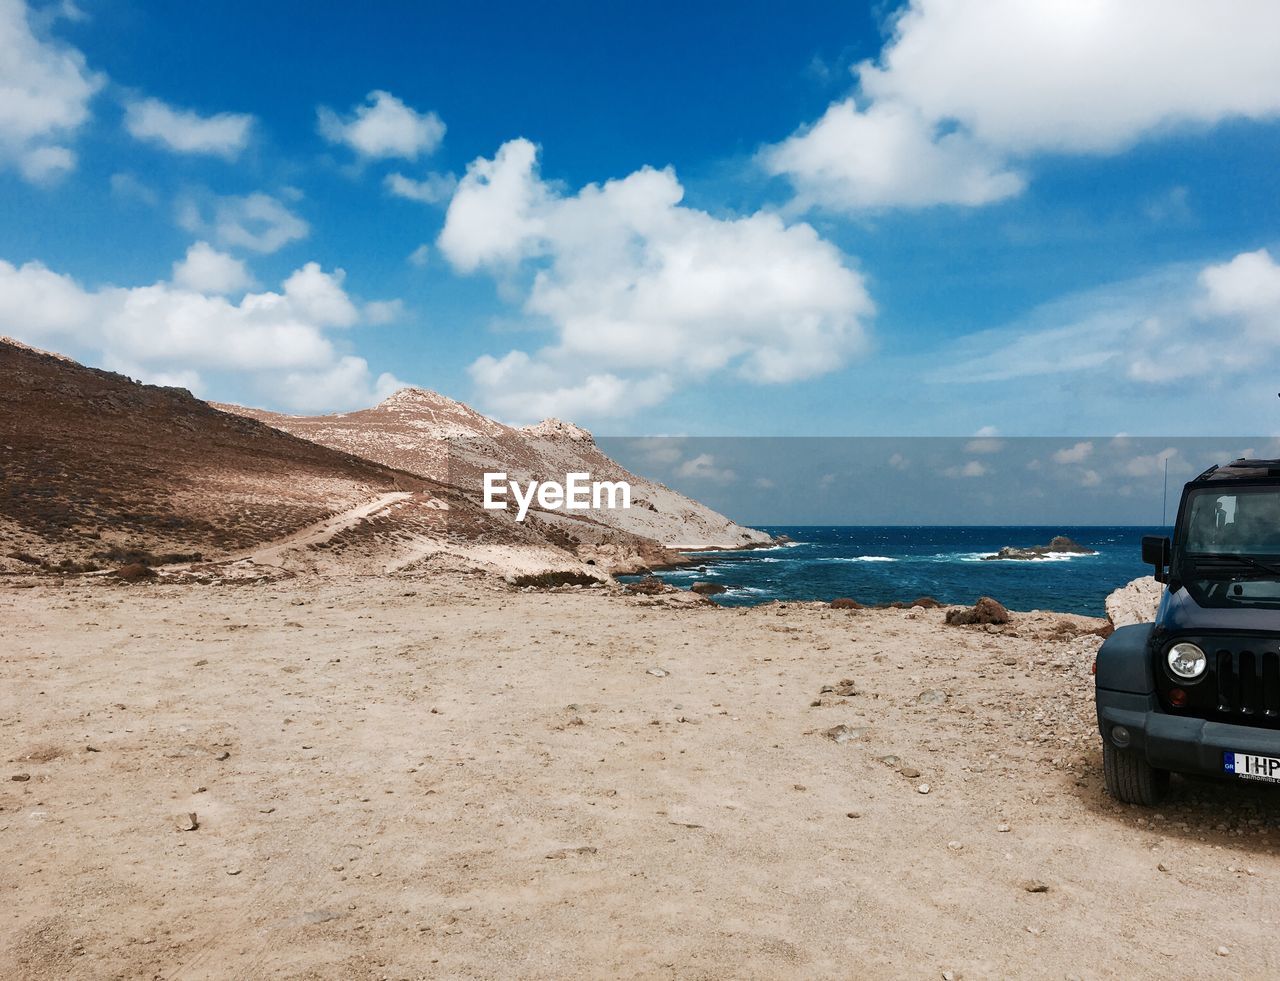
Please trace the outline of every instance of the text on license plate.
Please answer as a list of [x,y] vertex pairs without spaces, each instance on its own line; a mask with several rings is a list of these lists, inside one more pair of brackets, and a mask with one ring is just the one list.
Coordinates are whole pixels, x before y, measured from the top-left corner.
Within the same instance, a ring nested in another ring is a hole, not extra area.
[[1223,768],[1225,772],[1246,779],[1280,783],[1280,758],[1267,757],[1248,754],[1225,752],[1224,757]]

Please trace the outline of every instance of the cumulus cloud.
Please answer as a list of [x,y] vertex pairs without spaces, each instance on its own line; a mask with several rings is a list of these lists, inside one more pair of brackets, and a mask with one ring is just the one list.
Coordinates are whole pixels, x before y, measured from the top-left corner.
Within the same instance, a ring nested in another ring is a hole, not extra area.
[[88,69],[83,53],[33,30],[31,14],[23,0],[0,0],[0,164],[13,166],[31,183],[48,183],[75,168],[75,156],[67,143],[89,117],[89,102],[105,82],[105,77]]
[[420,155],[433,153],[442,140],[447,127],[435,112],[419,113],[389,92],[376,90],[368,94],[365,104],[356,106],[351,114],[344,116],[327,107],[317,109],[319,132],[332,143],[346,145],[363,159],[392,158],[417,159]]
[[1000,452],[1004,446],[1004,442],[996,437],[999,431],[993,426],[983,426],[974,434],[975,438],[969,441],[965,446],[965,452],[972,454],[992,454]]
[[202,293],[225,295],[241,292],[253,286],[253,280],[244,262],[217,250],[204,241],[192,244],[183,260],[174,263],[172,280],[174,285]]
[[682,462],[675,472],[679,477],[698,480],[703,480],[719,483],[728,483],[736,480],[737,476],[736,472],[729,468],[719,466],[714,456],[708,453],[702,453]]
[[1054,452],[1053,458],[1056,463],[1065,465],[1082,463],[1092,454],[1094,446],[1091,441],[1080,441],[1071,446]]
[[384,185],[388,192],[396,196],[426,204],[438,204],[447,201],[453,193],[458,181],[453,174],[428,173],[422,180],[416,180],[399,173],[393,173],[386,176]]
[[236,270],[201,242],[174,268],[174,281],[129,288],[107,286],[92,290],[36,262],[15,266],[0,259],[0,331],[32,344],[90,352],[102,365],[160,383],[176,380],[200,393],[211,376],[224,375],[249,380],[265,399],[295,410],[322,410],[367,405],[388,388],[401,384],[390,374],[374,378],[364,359],[342,353],[327,334],[329,329],[349,327],[360,318],[355,304],[342,288],[342,270],[327,273],[311,262],[288,277],[278,292],[247,293],[236,303],[209,286],[223,286]]
[[877,61],[864,61],[854,68],[858,101],[848,98],[833,104],[819,121],[760,154],[763,167],[792,181],[800,203],[842,210],[939,204],[981,205],[1019,193],[1026,181],[1019,169],[1029,156],[1040,153],[1101,154],[1122,151],[1144,138],[1180,127],[1212,125],[1228,118],[1269,119],[1280,114],[1280,60],[1275,57],[1274,38],[1280,35],[1280,6],[1268,0],[1226,0],[1210,5],[1191,0],[1127,0],[1120,2],[1061,0],[912,0],[894,21],[892,34]]
[[787,383],[829,372],[867,348],[866,322],[874,310],[861,276],[847,266],[843,255],[805,223],[789,224],[767,212],[725,220],[682,204],[683,189],[671,170],[646,169],[569,195],[540,178],[535,145],[520,138],[504,144],[493,159],[479,159],[469,167],[450,204],[438,245],[443,255],[459,272],[486,270],[506,280],[525,276],[523,310],[537,323],[551,326],[555,342],[531,354],[520,350],[475,361],[471,373],[486,404],[512,416],[535,418],[542,414],[614,415],[664,400],[677,386],[727,371],[757,383]]
[[945,476],[955,478],[979,478],[987,475],[990,471],[986,465],[979,461],[971,460],[961,465],[957,465],[944,469]]
[[253,115],[224,112],[204,117],[193,111],[175,108],[154,97],[129,101],[125,108],[125,127],[132,136],[139,140],[161,146],[177,153],[218,156],[228,160],[235,160],[248,144],[253,123]]
[[178,217],[179,225],[188,231],[213,238],[222,246],[243,248],[262,253],[275,252],[289,243],[306,237],[310,231],[309,224],[291,211],[278,199],[264,193],[255,193],[245,196],[220,196],[202,204],[194,199],[187,199],[180,203]]

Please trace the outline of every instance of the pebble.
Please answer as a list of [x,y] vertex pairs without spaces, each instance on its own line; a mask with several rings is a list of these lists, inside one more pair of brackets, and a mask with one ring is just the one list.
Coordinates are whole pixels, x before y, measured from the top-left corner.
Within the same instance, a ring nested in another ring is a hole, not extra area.
[[1026,932],[1033,936],[1040,936],[1043,932],[1042,928],[1034,926],[1026,926]]
[[1011,826],[1005,823],[1001,823],[996,826],[996,831],[999,833],[1007,833],[1011,831]]
[[913,767],[905,766],[901,768],[900,773],[905,777],[909,779],[917,779],[920,775],[920,771]]
[[1226,957],[1230,955],[1230,949],[1225,946],[1219,946],[1216,951],[1217,956]]
[[928,783],[921,783],[916,787],[918,794],[926,795],[930,792],[931,788]]
[[944,691],[934,689],[921,692],[917,698],[917,703],[926,706],[940,705],[946,702],[948,697]]
[[19,773],[11,776],[11,781],[18,782],[25,782],[30,780],[30,773]]
[[226,869],[226,874],[230,876],[235,876],[241,874],[241,869],[238,867],[234,867]]
[[950,850],[957,851],[962,850],[964,846],[961,842],[953,840],[949,842],[947,846]]
[[860,818],[861,816],[860,812],[854,811],[850,811],[846,813],[847,818],[854,819]]
[[187,812],[178,814],[174,816],[174,823],[177,830],[182,831],[193,831],[199,828],[198,816],[196,812]]
[[1027,880],[1022,883],[1022,888],[1029,893],[1047,893],[1049,890],[1049,885],[1040,880]]
[[652,667],[647,670],[647,674],[657,677],[668,677],[669,672],[659,667]]
[[1158,863],[1157,870],[1163,873],[1167,873],[1171,870],[1163,863]]

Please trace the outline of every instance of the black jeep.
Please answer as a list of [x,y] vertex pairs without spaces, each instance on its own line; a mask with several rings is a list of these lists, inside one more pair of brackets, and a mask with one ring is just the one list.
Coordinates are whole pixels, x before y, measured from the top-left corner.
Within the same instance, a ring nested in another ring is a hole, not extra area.
[[1128,803],[1154,805],[1168,788],[1170,771],[1280,783],[1280,460],[1239,460],[1222,467],[1212,467],[1184,486],[1173,539],[1146,536],[1142,543],[1143,560],[1156,566],[1155,579],[1167,585],[1154,622],[1118,628],[1099,650],[1096,666],[1096,708],[1103,743],[1105,784],[1111,796]]

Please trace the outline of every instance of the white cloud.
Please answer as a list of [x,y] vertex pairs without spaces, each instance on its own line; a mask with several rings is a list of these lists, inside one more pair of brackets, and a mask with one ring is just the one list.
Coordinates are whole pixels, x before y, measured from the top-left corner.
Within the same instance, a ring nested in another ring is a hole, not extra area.
[[676,386],[729,370],[755,383],[789,382],[830,372],[868,346],[864,322],[874,311],[861,276],[846,265],[842,254],[806,224],[787,224],[778,216],[761,212],[743,218],[721,219],[682,204],[683,190],[672,171],[645,168],[626,177],[566,195],[538,176],[535,145],[523,139],[507,142],[492,160],[476,160],[458,186],[437,244],[450,263],[462,272],[486,269],[503,278],[533,272],[523,303],[525,313],[555,328],[555,342],[531,355],[523,351],[478,359],[471,370],[486,403],[515,416],[537,418],[539,411],[515,411],[525,400],[556,407],[552,414],[612,415],[662,401]]
[[1244,326],[1251,339],[1272,345],[1280,343],[1277,329],[1280,325],[1280,267],[1266,249],[1239,254],[1227,263],[1206,267],[1200,274],[1199,281],[1204,293],[1201,310],[1208,315],[1236,319]]
[[797,189],[796,204],[803,208],[818,206],[850,211],[887,206],[923,206],[937,204],[983,205],[1019,194],[1026,184],[1022,176],[1005,168],[996,154],[977,143],[966,133],[956,130],[941,134],[913,108],[900,103],[875,104],[860,112],[852,98],[832,105],[817,122],[761,154],[761,163],[770,174],[790,176]]
[[417,268],[423,268],[427,266],[430,261],[431,249],[427,243],[422,243],[413,250],[407,258],[408,263]]
[[172,280],[174,285],[198,292],[223,295],[241,292],[252,287],[254,283],[244,262],[217,250],[204,241],[192,244],[184,259],[174,263]]
[[417,159],[419,155],[433,153],[445,135],[446,126],[435,112],[419,113],[387,91],[376,90],[369,93],[365,104],[356,106],[352,114],[345,117],[322,105],[317,111],[319,132],[331,142],[347,145],[362,158],[398,158]]
[[1056,463],[1064,465],[1081,463],[1090,456],[1094,448],[1093,443],[1089,441],[1080,441],[1069,447],[1053,452],[1053,458]]
[[192,199],[184,200],[179,207],[178,220],[181,227],[191,232],[212,237],[222,246],[243,248],[262,253],[274,252],[291,242],[306,237],[310,231],[308,223],[291,211],[277,199],[264,193],[256,193],[246,196],[225,196],[212,198],[211,216],[206,216],[204,207]]
[[383,183],[388,192],[396,196],[426,204],[438,204],[447,201],[453,193],[457,185],[457,179],[453,174],[430,173],[420,180],[415,180],[396,172],[386,176]]
[[995,427],[987,425],[982,427],[974,434],[975,438],[969,441],[964,448],[966,453],[987,455],[1000,452],[1004,446],[1004,442],[996,438],[998,431]]
[[0,165],[12,165],[31,183],[50,183],[75,167],[75,156],[66,143],[89,117],[89,102],[105,82],[104,76],[89,70],[80,51],[35,32],[29,10],[23,0],[0,0]]
[[1275,38],[1280,35],[1280,6],[1270,0],[1224,0],[1210,5],[1194,0],[1041,0],[913,0],[899,16],[878,61],[864,61],[855,68],[860,107],[848,98],[832,105],[820,121],[760,155],[766,169],[789,176],[801,204],[849,210],[892,205],[983,204],[1018,193],[1024,182],[1017,169],[1033,153],[1101,154],[1122,151],[1142,139],[1182,127],[1212,125],[1228,118],[1269,119],[1280,114],[1280,58],[1275,57]]
[[737,474],[732,469],[720,467],[712,454],[702,453],[682,462],[676,470],[677,476],[690,479],[705,480],[717,483],[728,483],[736,480]]
[[370,404],[390,383],[389,376],[375,380],[363,359],[340,352],[326,331],[351,325],[358,309],[341,287],[342,272],[326,273],[312,262],[290,276],[279,292],[247,293],[236,303],[218,294],[190,288],[194,279],[233,272],[225,264],[200,258],[203,251],[194,247],[182,262],[175,264],[175,282],[127,288],[109,286],[87,290],[69,276],[57,274],[36,262],[17,267],[0,259],[0,332],[36,345],[89,351],[107,366],[147,380],[173,380],[200,393],[207,388],[209,375],[249,381],[266,400],[298,410],[349,408]]
[[137,139],[159,145],[178,153],[218,156],[228,160],[235,160],[248,144],[254,119],[252,115],[224,112],[204,117],[193,111],[175,108],[154,97],[129,101],[125,107],[125,126],[129,133]]
[[973,460],[962,465],[958,465],[947,468],[944,472],[947,476],[954,478],[978,478],[986,475],[990,472],[986,465],[979,461]]

